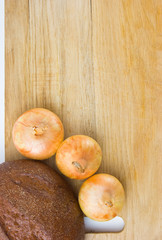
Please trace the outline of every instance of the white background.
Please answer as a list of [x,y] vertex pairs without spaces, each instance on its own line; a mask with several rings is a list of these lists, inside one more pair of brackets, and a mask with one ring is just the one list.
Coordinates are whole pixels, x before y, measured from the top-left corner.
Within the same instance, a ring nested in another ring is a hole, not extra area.
[[[4,133],[5,125],[4,117],[5,109],[5,99],[4,95],[5,91],[5,69],[4,62],[5,64],[4,57],[4,51],[5,47],[4,42],[5,44],[4,37],[4,0],[0,0],[0,163],[4,162],[5,160],[5,140],[4,142],[5,137]],[[88,219],[90,218],[84,217],[86,229],[87,232],[117,232],[122,230],[124,226],[124,222],[121,217],[117,217],[107,222],[98,222]]]

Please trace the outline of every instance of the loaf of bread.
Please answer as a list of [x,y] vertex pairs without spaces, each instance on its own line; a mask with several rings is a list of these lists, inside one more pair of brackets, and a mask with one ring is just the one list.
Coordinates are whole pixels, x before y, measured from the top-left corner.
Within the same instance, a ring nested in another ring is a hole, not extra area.
[[0,165],[0,240],[75,240],[84,240],[84,229],[83,216],[77,201],[68,185],[62,177],[52,169],[45,164],[41,162],[30,160],[18,160],[4,163]]

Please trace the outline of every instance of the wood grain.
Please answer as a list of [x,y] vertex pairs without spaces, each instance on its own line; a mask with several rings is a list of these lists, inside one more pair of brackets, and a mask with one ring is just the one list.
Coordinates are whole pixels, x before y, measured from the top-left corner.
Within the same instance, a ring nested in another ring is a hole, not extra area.
[[[161,11],[160,0],[116,0],[112,1],[108,0],[5,0],[6,14],[5,21],[6,39],[5,55],[6,91],[5,99],[6,105],[6,161],[23,158],[14,148],[11,135],[12,127],[17,117],[27,109],[35,107],[44,107],[50,109],[60,116],[65,127],[65,138],[74,134],[86,134],[96,139],[103,149],[103,160],[99,172],[106,172],[115,175],[123,183],[126,193],[126,203],[122,213],[126,225],[123,232],[116,234],[86,234],[86,240],[112,240],[116,239],[139,240],[160,240],[160,167],[161,153],[162,108],[161,53],[162,44],[161,37]],[[77,193],[81,182],[70,181]],[[54,157],[47,162],[55,168]]]

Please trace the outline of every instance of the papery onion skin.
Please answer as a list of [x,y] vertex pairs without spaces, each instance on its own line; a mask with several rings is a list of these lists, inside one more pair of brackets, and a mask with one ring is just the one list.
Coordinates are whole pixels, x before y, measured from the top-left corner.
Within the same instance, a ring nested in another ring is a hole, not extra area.
[[56,153],[56,164],[61,173],[68,177],[72,179],[83,179],[87,178],[95,173],[98,169],[101,163],[102,156],[102,152],[100,147],[98,143],[95,140],[88,136],[82,135],[76,135],[70,137],[63,141]]
[[92,219],[96,221],[106,221],[110,220],[116,216],[120,213],[123,207],[125,199],[125,195],[123,186],[122,185],[118,179],[111,175],[103,173],[99,173],[101,174],[96,174],[85,181],[82,185],[80,189],[78,198],[80,206],[85,215]]
[[64,130],[63,125],[61,121],[57,115],[50,111],[46,109],[42,108],[35,108],[27,111],[22,114],[16,121],[13,127],[12,135],[14,144],[17,150],[24,156],[28,158],[39,160],[43,160],[49,158],[55,154],[57,150],[64,138]]

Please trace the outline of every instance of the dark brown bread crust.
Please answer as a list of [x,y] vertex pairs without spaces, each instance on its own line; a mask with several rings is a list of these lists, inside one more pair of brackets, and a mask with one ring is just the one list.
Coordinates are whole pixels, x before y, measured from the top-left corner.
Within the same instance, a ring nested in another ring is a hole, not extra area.
[[84,240],[84,230],[83,215],[73,194],[66,182],[53,170],[42,162],[30,160],[19,160],[17,161],[7,162],[0,165],[0,240]]
[[0,225],[0,240],[9,240],[9,239],[4,231]]

